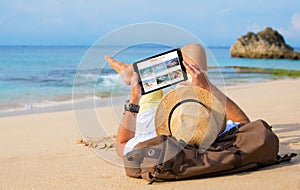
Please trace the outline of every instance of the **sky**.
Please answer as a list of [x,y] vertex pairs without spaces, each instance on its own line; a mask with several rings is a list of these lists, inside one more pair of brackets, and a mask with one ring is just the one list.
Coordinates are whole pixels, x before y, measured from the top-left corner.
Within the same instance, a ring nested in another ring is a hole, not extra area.
[[192,1],[186,0],[167,0],[163,1],[155,0],[1,0],[0,5],[0,45],[91,45],[100,38],[114,30],[131,24],[147,22],[155,22],[171,24],[184,29],[194,34],[208,46],[231,46],[239,36],[245,35],[248,31],[257,32],[268,26],[279,31],[284,37],[287,43],[293,47],[300,47],[300,0],[214,0],[204,1],[196,0]]

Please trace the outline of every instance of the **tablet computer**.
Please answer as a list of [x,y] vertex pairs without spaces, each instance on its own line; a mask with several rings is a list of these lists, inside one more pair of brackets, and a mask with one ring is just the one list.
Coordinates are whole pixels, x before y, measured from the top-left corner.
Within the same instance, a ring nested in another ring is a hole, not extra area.
[[182,61],[183,61],[182,57],[181,50],[178,48],[156,55],[147,58],[133,63],[134,70],[138,73],[139,79],[139,83],[142,88],[142,95],[164,88],[176,84],[183,81],[187,80],[187,76],[185,67],[183,65]]

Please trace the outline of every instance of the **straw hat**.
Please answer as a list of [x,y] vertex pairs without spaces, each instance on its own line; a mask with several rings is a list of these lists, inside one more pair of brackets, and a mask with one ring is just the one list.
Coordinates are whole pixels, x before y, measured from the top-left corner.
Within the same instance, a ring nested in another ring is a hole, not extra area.
[[158,105],[155,116],[155,122],[156,134],[161,135],[173,136],[178,140],[182,140],[187,143],[198,144],[202,149],[206,149],[213,143],[220,131],[220,130],[224,128],[226,122],[224,106],[220,102],[220,101],[209,92],[201,88],[193,86],[181,86],[166,94]]

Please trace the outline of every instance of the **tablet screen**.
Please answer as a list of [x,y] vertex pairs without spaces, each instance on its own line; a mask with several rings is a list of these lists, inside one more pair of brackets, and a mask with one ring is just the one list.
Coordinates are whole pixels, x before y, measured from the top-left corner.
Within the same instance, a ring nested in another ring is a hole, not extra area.
[[146,94],[153,91],[158,90],[185,80],[187,79],[185,68],[182,64],[182,57],[180,49],[175,49],[170,51],[157,55],[150,57],[140,61],[134,63],[134,67],[139,76],[140,84],[142,87],[142,94]]

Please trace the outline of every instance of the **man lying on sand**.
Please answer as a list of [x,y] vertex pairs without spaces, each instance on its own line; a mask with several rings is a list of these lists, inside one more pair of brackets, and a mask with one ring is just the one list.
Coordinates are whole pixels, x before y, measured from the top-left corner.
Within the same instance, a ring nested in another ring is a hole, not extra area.
[[[146,95],[141,96],[141,88],[138,82],[138,75],[134,71],[133,66],[116,60],[108,56],[104,57],[111,67],[119,73],[126,84],[131,86],[131,93],[129,103],[141,108],[140,109],[138,114],[133,112],[127,111],[124,114],[118,130],[117,137],[116,150],[119,156],[123,156],[134,148],[139,143],[155,137],[157,135],[155,130],[154,119],[156,108],[163,96],[162,90],[156,91]],[[238,105],[220,91],[216,86],[211,83],[207,77],[207,63],[204,49],[198,44],[188,44],[181,48],[184,64],[188,74],[192,77],[190,81],[181,82],[181,85],[194,86],[204,89],[208,91],[221,101],[221,100],[225,100],[225,108],[227,123],[218,133],[221,134],[237,126],[238,124],[250,122],[247,116]]]

